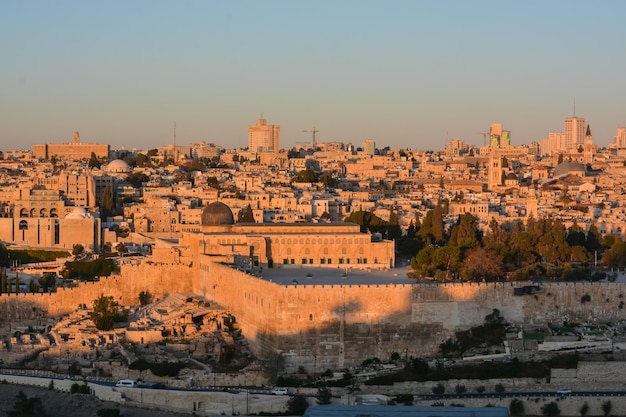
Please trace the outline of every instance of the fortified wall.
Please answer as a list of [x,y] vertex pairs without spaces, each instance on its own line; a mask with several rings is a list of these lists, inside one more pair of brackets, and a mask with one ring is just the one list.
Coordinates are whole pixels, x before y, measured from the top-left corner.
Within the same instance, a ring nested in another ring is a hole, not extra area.
[[331,368],[336,369],[358,364],[368,357],[388,358],[392,352],[419,357],[436,353],[440,344],[458,331],[482,324],[486,316],[497,308],[509,323],[541,324],[588,323],[623,320],[626,316],[622,302],[626,289],[622,283],[558,283],[542,284],[540,290],[531,294],[515,295],[514,288],[532,285],[526,282],[488,283],[423,283],[408,285],[352,285],[276,284],[223,265],[207,261],[200,262],[199,275],[194,291],[227,307],[236,317],[244,334],[257,355],[275,351],[281,352],[287,357],[289,369],[302,365],[309,371],[316,372]]
[[252,350],[259,356],[272,352],[282,352],[287,359],[288,370],[294,370],[301,365],[312,373],[359,364],[366,358],[388,358],[392,352],[416,357],[432,355],[438,351],[438,345],[458,331],[482,324],[486,315],[496,308],[509,323],[541,324],[590,323],[622,320],[626,318],[624,306],[625,283],[561,283],[543,284],[532,293],[516,296],[514,290],[532,284],[525,282],[490,283],[420,283],[405,285],[353,285],[277,284],[213,261],[207,256],[200,256],[194,265],[153,263],[149,260],[139,265],[124,265],[119,275],[65,289],[49,294],[3,294],[0,298],[0,317],[8,321],[57,316],[70,313],[82,304],[91,305],[101,294],[113,296],[120,305],[136,305],[140,291],[149,291],[157,299],[176,293],[193,293],[214,301],[230,310],[237,320],[244,336],[249,340]]
[[72,288],[58,288],[56,292],[48,293],[34,293],[4,294],[0,295],[0,319],[5,324],[14,321],[61,316],[75,311],[79,305],[85,304],[89,307],[93,306],[93,301],[102,295],[113,296],[114,300],[124,307],[139,304],[139,293],[143,291],[149,291],[157,300],[173,293],[191,293],[192,271],[187,265],[173,264],[155,264],[146,261],[140,265],[123,265],[120,274],[102,278],[95,282],[83,282]]

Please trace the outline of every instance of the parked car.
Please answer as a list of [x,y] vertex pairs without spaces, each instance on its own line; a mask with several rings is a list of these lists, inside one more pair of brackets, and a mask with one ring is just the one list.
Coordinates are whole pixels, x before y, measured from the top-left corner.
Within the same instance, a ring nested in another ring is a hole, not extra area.
[[288,389],[283,387],[277,387],[272,390],[272,394],[275,395],[287,395],[288,393]]

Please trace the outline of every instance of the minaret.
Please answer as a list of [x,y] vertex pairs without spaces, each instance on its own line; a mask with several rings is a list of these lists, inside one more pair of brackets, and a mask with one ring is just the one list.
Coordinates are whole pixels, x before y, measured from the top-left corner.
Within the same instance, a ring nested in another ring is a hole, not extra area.
[[588,123],[585,136],[584,143],[584,164],[590,166],[593,162],[594,153],[593,140],[589,124]]

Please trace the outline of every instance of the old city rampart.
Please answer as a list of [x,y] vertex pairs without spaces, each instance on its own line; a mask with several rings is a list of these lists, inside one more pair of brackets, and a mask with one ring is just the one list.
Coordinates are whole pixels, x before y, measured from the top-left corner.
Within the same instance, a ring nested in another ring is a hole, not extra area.
[[97,282],[83,283],[74,288],[61,288],[50,294],[5,294],[0,297],[0,314],[9,321],[67,314],[82,304],[91,305],[101,294],[110,295],[122,305],[137,305],[140,291],[149,291],[158,299],[173,293],[192,293],[203,296],[230,310],[257,355],[274,351],[283,352],[290,365],[302,365],[311,371],[350,366],[372,357],[387,358],[393,352],[414,356],[432,355],[437,352],[440,343],[453,335],[456,330],[465,329],[482,323],[486,315],[497,308],[509,323],[539,324],[571,322],[586,323],[623,320],[626,316],[623,300],[626,293],[626,285],[622,283],[541,283],[539,292],[516,296],[513,289],[530,283],[422,283],[399,285],[363,285],[339,284],[319,285],[312,282],[285,285],[271,282],[221,264],[211,262],[207,257],[201,259],[196,266],[145,262],[140,265],[123,265],[120,274]]
[[453,336],[455,331],[482,324],[486,315],[497,308],[509,323],[537,324],[590,323],[625,319],[626,313],[622,307],[626,286],[621,283],[555,283],[541,284],[538,292],[525,295],[514,295],[514,288],[531,284],[527,282],[490,283],[419,283],[411,285],[355,285],[345,284],[317,285],[310,282],[286,285],[273,283],[221,264],[201,262],[196,291],[228,308],[236,316],[244,334],[251,342],[256,352],[281,351],[294,364],[303,365],[310,370],[336,368],[358,364],[364,359],[373,357],[386,358],[393,352],[416,356],[432,355],[437,352],[440,343]]

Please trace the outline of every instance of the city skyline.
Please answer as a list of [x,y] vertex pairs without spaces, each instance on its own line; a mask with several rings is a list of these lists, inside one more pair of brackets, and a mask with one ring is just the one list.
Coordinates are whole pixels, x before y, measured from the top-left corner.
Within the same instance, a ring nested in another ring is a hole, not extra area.
[[315,126],[318,142],[341,141],[359,146],[367,139],[375,139],[377,146],[442,150],[452,137],[480,147],[484,133],[495,122],[511,132],[512,145],[527,144],[564,130],[564,119],[575,115],[586,119],[599,146],[608,146],[626,117],[622,76],[626,59],[620,52],[626,29],[622,23],[626,2],[607,1],[596,4],[581,1],[529,2],[363,2],[359,1],[302,3],[277,2],[121,2],[91,3],[64,1],[56,3],[38,2],[6,2],[0,5],[0,35],[8,41],[3,45],[3,64],[0,68],[1,150],[30,149],[33,144],[71,142],[74,131],[80,131],[83,142],[109,143],[112,148],[151,148],[173,142],[175,125],[178,144],[209,142],[232,148],[248,146],[247,128],[261,115],[281,127],[281,148],[312,140],[310,130]]

